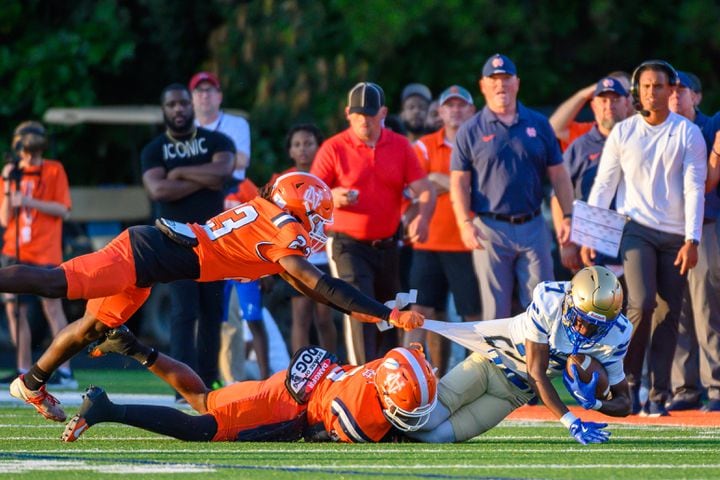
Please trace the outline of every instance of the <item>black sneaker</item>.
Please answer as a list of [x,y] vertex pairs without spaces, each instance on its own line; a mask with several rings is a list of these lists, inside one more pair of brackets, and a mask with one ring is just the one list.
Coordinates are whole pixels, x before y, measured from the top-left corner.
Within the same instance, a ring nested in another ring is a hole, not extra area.
[[78,383],[74,376],[72,372],[65,372],[60,370],[56,370],[51,376],[47,383],[49,387],[51,387],[56,390],[76,390],[78,387]]
[[73,442],[79,438],[92,425],[97,422],[98,417],[101,417],[103,409],[108,409],[112,405],[106,393],[102,388],[91,385],[83,396],[83,401],[76,415],[73,416],[66,426],[65,430],[62,435],[61,440],[65,442]]
[[102,356],[108,353],[116,353],[122,355],[126,355],[135,344],[138,341],[134,335],[125,325],[107,331],[104,338],[93,344],[88,348],[89,356],[94,358]]
[[694,400],[676,399],[668,403],[666,407],[668,411],[676,411],[697,410],[702,408],[702,402],[698,399]]

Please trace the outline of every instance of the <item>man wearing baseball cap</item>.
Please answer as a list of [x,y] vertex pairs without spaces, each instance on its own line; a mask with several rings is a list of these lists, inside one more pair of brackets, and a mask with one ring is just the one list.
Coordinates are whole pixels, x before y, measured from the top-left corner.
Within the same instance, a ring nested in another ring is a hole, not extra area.
[[[419,214],[409,227],[409,234],[413,242],[426,240],[429,220],[435,204],[434,192],[408,140],[403,136],[383,127],[383,121],[387,113],[383,89],[375,83],[361,81],[350,90],[345,111],[349,124],[349,128],[323,142],[311,167],[311,173],[319,177],[332,189],[335,208],[333,224],[328,242],[331,270],[360,290],[382,301],[392,300],[400,290],[398,245],[402,198],[405,188],[409,188],[419,207]],[[383,355],[397,343],[396,332],[380,333],[374,325],[367,329],[355,327],[346,315],[345,324],[345,337],[349,363],[360,364]]]
[[[720,411],[720,351],[717,347],[720,343],[720,298],[717,294],[720,289],[720,258],[719,235],[720,199],[716,190],[718,165],[720,161],[720,120],[717,116],[709,117],[699,110],[699,105],[702,99],[702,89],[700,79],[690,72],[678,71],[678,83],[668,102],[670,110],[683,116],[699,127],[706,142],[708,155],[708,168],[701,242],[698,248],[698,263],[687,275],[687,288],[679,320],[678,340],[673,362],[672,375],[673,396],[667,407],[668,411],[693,410],[702,408],[706,411]],[[708,403],[704,408],[701,399],[705,387],[707,391]]]
[[188,86],[191,92],[196,117],[195,124],[209,130],[218,131],[230,137],[236,145],[236,158],[233,176],[237,179],[242,179],[249,164],[251,143],[249,124],[245,118],[227,113],[221,110],[223,98],[222,90],[218,77],[212,73],[204,71],[196,73],[191,79]]
[[512,315],[512,296],[517,282],[521,308],[527,307],[532,299],[532,292],[537,284],[554,278],[551,250],[551,239],[540,213],[543,199],[543,179],[547,176],[560,201],[564,219],[557,234],[560,245],[569,241],[572,194],[570,178],[564,166],[557,141],[546,117],[525,107],[517,99],[520,82],[514,62],[499,52],[489,57],[483,67],[479,85],[487,105],[458,130],[451,159],[450,193],[458,227],[465,246],[473,250],[473,259],[479,282],[484,319],[504,318]]
[[430,104],[432,100],[432,95],[430,89],[425,85],[418,83],[411,83],[404,87],[401,94],[401,106],[400,119],[407,134],[407,138],[413,143],[425,133],[425,123],[428,113]]
[[[427,241],[414,243],[413,261],[410,271],[410,287],[418,290],[417,303],[412,306],[413,311],[426,312],[427,318],[445,319],[448,294],[452,292],[456,310],[465,321],[481,320],[479,289],[472,262],[472,252],[463,244],[450,201],[449,188],[450,158],[454,146],[456,134],[461,125],[471,118],[476,111],[472,96],[464,87],[453,85],[444,90],[439,97],[439,113],[444,125],[439,131],[421,137],[414,145],[415,151],[437,194],[436,208],[430,221]],[[431,332],[427,336],[428,352],[441,377],[447,370],[449,355],[449,341]],[[407,332],[405,338],[406,346],[413,342],[426,342],[426,331],[418,328],[416,332]]]
[[[628,93],[620,81],[615,78],[609,76],[599,80],[596,84],[590,105],[594,115],[595,122],[590,131],[573,141],[563,155],[565,165],[569,172],[573,185],[574,198],[583,201],[587,201],[598,168],[600,157],[608,135],[615,125],[626,118],[628,114],[625,103]],[[561,262],[565,267],[574,272],[583,267],[579,255],[579,246],[571,242],[560,247]],[[608,258],[596,259],[597,263],[612,269],[620,279],[622,270],[622,259],[617,257],[612,259]],[[553,195],[551,202],[553,221],[557,230],[564,219],[557,198]]]

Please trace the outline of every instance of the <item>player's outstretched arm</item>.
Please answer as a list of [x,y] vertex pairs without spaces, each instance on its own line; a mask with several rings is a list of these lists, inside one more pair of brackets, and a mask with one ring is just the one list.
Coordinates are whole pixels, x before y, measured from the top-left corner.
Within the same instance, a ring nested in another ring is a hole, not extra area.
[[360,317],[361,321],[374,323],[380,320],[387,320],[393,325],[408,330],[422,326],[425,318],[417,312],[392,310],[376,300],[364,294],[343,280],[332,277],[323,273],[303,257],[297,256],[285,256],[278,261],[287,273],[281,276],[302,293],[306,294],[315,300],[330,306],[346,314],[356,317]]

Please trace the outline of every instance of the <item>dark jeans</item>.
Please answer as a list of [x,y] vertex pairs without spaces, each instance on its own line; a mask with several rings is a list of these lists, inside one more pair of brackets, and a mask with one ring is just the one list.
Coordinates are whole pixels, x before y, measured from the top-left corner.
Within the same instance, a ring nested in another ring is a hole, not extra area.
[[631,220],[626,226],[622,238],[621,249],[628,294],[627,316],[633,325],[633,335],[624,364],[628,381],[632,387],[639,388],[641,380],[643,362],[646,349],[649,345],[649,366],[650,387],[649,400],[663,404],[667,400],[671,393],[670,373],[678,335],[678,324],[686,278],[679,273],[679,268],[673,265],[678,252],[684,242],[684,236],[663,232],[643,226]]
[[224,297],[224,281],[203,283],[187,280],[180,280],[168,284],[171,290],[172,303],[170,329],[170,356],[188,365],[195,370],[207,386],[211,386],[212,382],[220,378],[218,363],[220,344],[220,337]]

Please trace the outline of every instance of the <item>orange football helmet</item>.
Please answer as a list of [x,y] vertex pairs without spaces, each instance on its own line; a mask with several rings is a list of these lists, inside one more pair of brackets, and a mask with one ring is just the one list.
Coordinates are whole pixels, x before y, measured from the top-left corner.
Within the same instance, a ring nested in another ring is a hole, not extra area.
[[303,226],[310,236],[311,242],[310,248],[313,253],[321,250],[327,241],[327,237],[324,230],[325,225],[333,224],[333,211],[334,207],[331,190],[322,180],[311,174],[304,172],[290,172],[277,178],[271,189],[270,198],[277,206],[294,216]]
[[437,402],[437,380],[431,366],[425,358],[421,349],[397,347],[385,354],[384,360],[376,370],[375,384],[379,394],[384,413],[389,422],[402,431],[416,431],[428,422],[429,417]]

